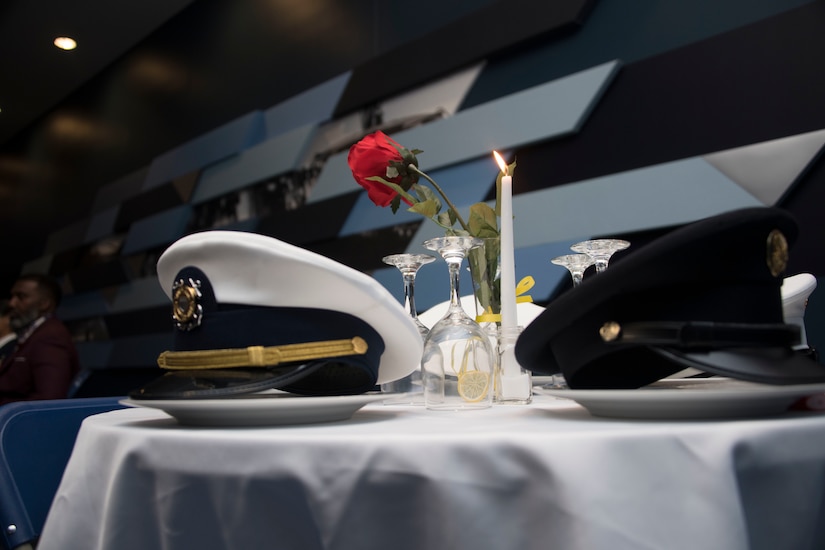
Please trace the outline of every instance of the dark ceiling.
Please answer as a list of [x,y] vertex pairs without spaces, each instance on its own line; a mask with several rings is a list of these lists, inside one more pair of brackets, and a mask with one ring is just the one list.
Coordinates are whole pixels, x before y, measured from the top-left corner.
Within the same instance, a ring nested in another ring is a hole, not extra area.
[[[5,239],[0,282],[6,289],[25,263],[41,257],[50,234],[86,217],[98,189],[148,165],[154,157],[252,110],[263,109],[350,69],[353,59],[363,60],[375,45],[369,34],[358,28],[358,22],[371,21],[372,0],[350,0],[339,14],[337,0],[145,0],[134,4],[102,0],[10,0],[0,6],[0,75],[0,229]],[[68,34],[78,41],[78,49],[66,53],[52,46],[54,36]]]
[[[99,0],[5,0],[0,6],[0,181],[0,230],[4,238],[3,262],[0,266],[0,289],[8,287],[26,263],[40,259],[51,234],[87,217],[99,188],[147,167],[153,158],[253,110],[264,110],[292,96],[342,74],[374,57],[444,26],[497,0],[454,0],[446,7],[441,0],[420,0],[411,12],[403,2],[379,0],[149,0],[127,3]],[[71,35],[80,46],[67,53],[52,46],[54,36]]]
[[[0,143],[4,144],[138,43],[193,0],[150,0],[135,4],[114,3],[106,0],[79,0],[71,2],[59,2],[48,0],[9,0],[0,5],[0,46],[5,53],[0,59],[0,74],[4,75],[0,93],[2,116],[0,120]],[[67,53],[58,49],[51,43],[56,36],[70,36],[80,40],[81,48]]]
[[[112,2],[108,0],[75,0],[71,2],[52,0],[7,0],[0,5],[0,112],[0,221],[4,245],[2,275],[19,273],[21,263],[38,256],[42,251],[44,237],[72,218],[93,196],[93,190],[103,182],[81,166],[98,155],[107,155],[102,119],[83,109],[82,95],[89,93],[91,84],[118,60],[194,0],[147,0],[137,3]],[[80,45],[75,51],[63,51],[53,45],[53,38],[63,35],[74,37]]]

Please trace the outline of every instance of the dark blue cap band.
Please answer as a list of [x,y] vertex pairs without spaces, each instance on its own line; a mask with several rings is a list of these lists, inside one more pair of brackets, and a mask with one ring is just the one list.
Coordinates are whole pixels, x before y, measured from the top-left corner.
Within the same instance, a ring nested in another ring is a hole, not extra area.
[[[273,388],[306,395],[341,395],[362,393],[375,388],[380,360],[385,347],[383,339],[371,326],[359,318],[343,312],[311,308],[281,307],[261,307],[245,304],[218,304],[208,278],[202,271],[194,267],[186,267],[180,271],[176,281],[183,281],[187,291],[179,297],[173,296],[173,307],[185,313],[175,315],[174,351],[220,350],[261,346],[265,347],[348,339],[359,336],[367,343],[367,353],[341,356],[291,364],[281,364],[276,367],[257,367],[225,369],[205,369],[180,373],[171,373],[133,396],[146,399],[193,397],[213,397],[222,393],[227,395]],[[223,389],[219,379],[241,380]],[[244,384],[244,371],[248,371],[249,384]]]

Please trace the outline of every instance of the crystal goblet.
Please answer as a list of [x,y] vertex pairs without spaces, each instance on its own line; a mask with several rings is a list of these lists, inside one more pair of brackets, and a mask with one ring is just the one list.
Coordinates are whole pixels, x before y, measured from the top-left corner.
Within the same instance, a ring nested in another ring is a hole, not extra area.
[[551,263],[565,267],[571,274],[574,287],[578,286],[582,281],[585,270],[595,263],[595,259],[588,254],[580,253],[576,254],[561,255],[551,259]]
[[[402,274],[404,289],[404,306],[414,321],[423,341],[429,333],[429,328],[418,319],[414,296],[415,278],[418,271],[422,266],[435,261],[436,257],[426,254],[410,254],[403,253],[385,256],[381,259],[386,264],[395,266]],[[385,400],[384,404],[423,404],[423,388],[421,378],[421,372],[420,367],[408,375],[398,380],[382,384],[381,391],[387,393],[398,393],[403,395]]]
[[450,281],[450,304],[444,317],[434,324],[425,340],[422,364],[425,404],[428,409],[443,410],[460,410],[486,408],[492,405],[495,354],[488,335],[462,308],[459,293],[460,267],[469,250],[481,245],[481,239],[462,236],[446,236],[425,241],[424,246],[439,253],[448,265]]
[[602,273],[607,269],[609,261],[613,254],[629,247],[630,243],[628,241],[617,239],[596,239],[579,242],[573,245],[571,249],[575,252],[587,254],[593,258],[596,268],[596,273]]
[[[581,284],[585,270],[595,263],[595,258],[585,253],[574,254],[562,255],[551,259],[552,263],[567,268],[571,275],[574,288]],[[543,388],[564,389],[568,387],[565,379],[562,374],[553,374],[550,382],[542,386]]]
[[404,304],[405,308],[413,319],[423,339],[428,335],[429,329],[418,319],[414,296],[414,287],[416,274],[421,267],[434,261],[436,257],[426,254],[409,254],[403,253],[385,256],[381,259],[386,264],[395,266],[401,272],[404,286]]

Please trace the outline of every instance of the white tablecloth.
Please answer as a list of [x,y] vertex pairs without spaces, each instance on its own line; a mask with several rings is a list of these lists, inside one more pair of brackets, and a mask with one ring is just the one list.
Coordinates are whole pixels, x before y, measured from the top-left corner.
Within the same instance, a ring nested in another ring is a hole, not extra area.
[[38,550],[268,548],[309,550],[318,549],[641,549],[670,550],[825,549],[825,414],[797,413],[769,419],[716,421],[626,421],[595,418],[574,403],[539,395],[530,406],[497,406],[483,411],[437,412],[411,406],[367,405],[349,421],[290,427],[213,429],[183,427],[160,411],[127,408],[86,419],[48,518]]

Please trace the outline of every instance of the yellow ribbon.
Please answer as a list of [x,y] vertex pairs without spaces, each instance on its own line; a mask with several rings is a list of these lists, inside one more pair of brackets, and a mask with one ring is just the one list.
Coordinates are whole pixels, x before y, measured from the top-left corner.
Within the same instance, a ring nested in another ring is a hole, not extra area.
[[[533,299],[531,295],[527,295],[521,296],[528,291],[535,285],[535,279],[531,276],[525,276],[516,286],[516,303],[532,303]],[[476,322],[480,323],[487,322],[495,322],[499,323],[501,320],[501,314],[494,314],[489,306],[485,312],[476,317]]]
[[520,296],[531,289],[536,284],[532,276],[526,276],[517,284],[516,289],[517,303],[532,303],[533,299],[531,295]]

